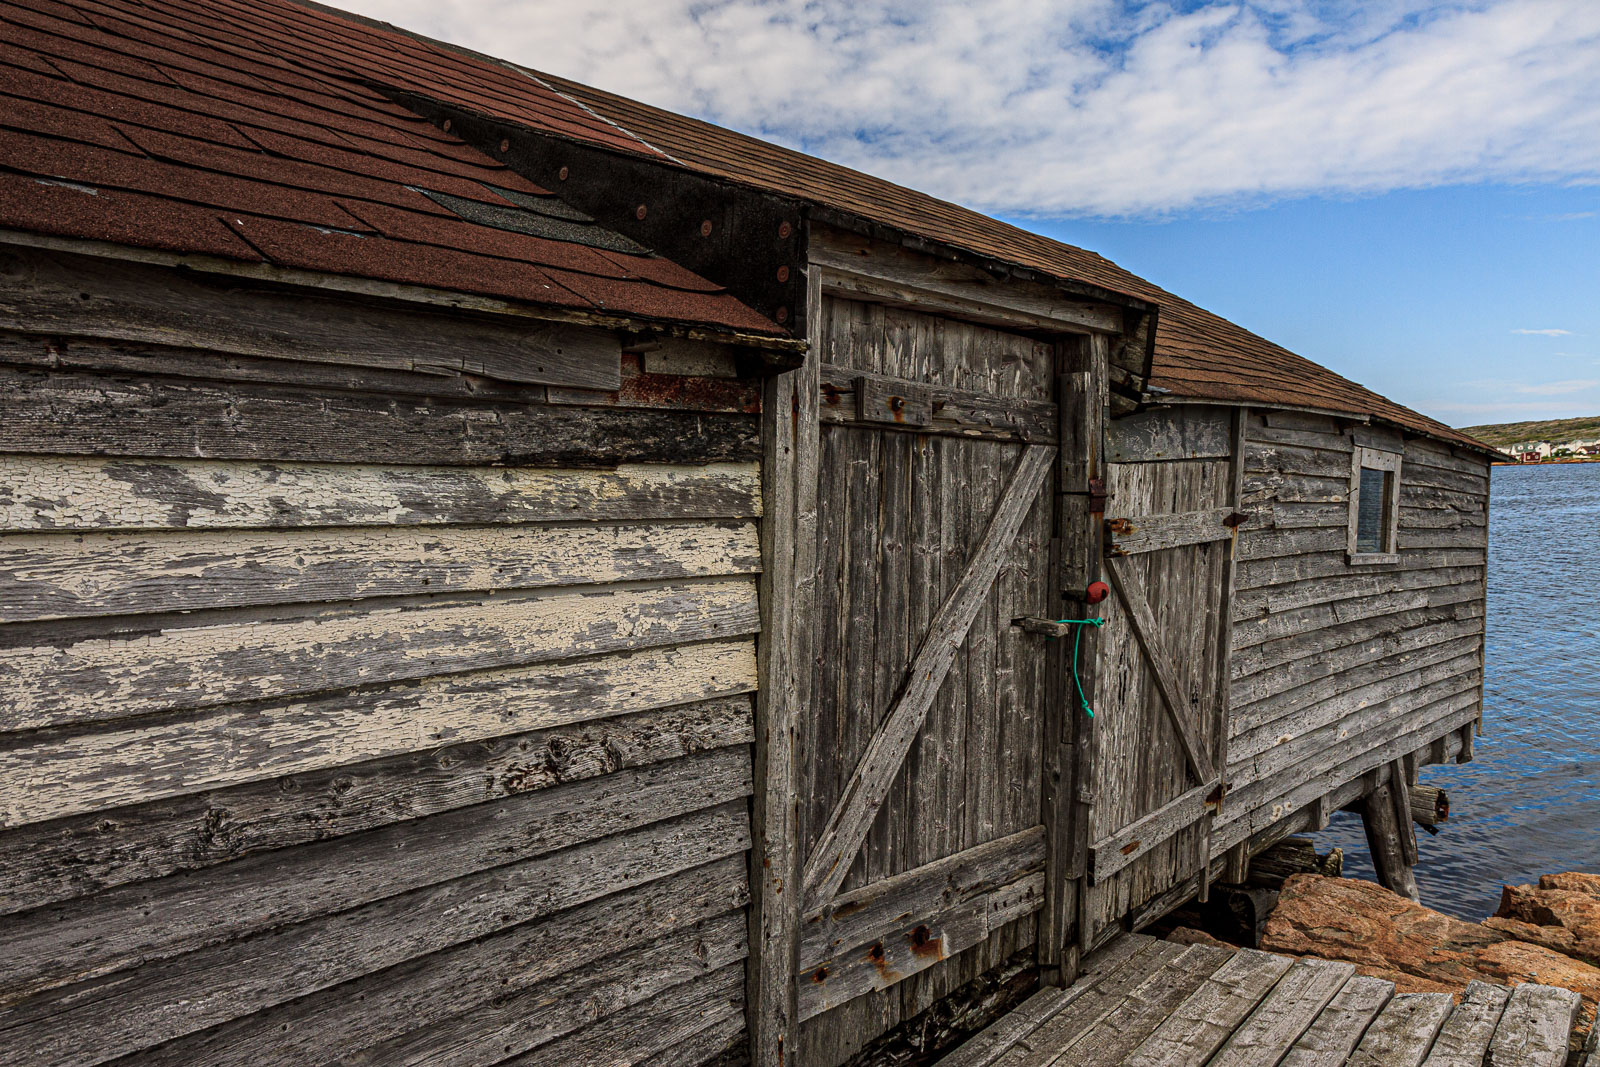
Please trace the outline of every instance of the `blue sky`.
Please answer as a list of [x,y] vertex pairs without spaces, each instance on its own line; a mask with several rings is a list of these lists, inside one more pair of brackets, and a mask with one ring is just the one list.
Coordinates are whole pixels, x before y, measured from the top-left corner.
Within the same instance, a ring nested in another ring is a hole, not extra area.
[[1600,187],[1504,184],[1484,183],[1344,198],[1304,197],[1250,210],[1187,213],[1154,221],[1011,219],[1063,240],[1091,247],[1163,286],[1397,400],[1457,426],[1600,414]]
[[1457,425],[1600,413],[1600,0],[730,0],[337,0],[360,12],[539,70],[550,71],[830,158],[1097,250],[1156,282],[1381,392]]

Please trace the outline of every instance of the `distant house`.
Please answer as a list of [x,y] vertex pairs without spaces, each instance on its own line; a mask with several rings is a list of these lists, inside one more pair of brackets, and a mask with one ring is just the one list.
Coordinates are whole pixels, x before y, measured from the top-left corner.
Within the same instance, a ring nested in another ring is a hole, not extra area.
[[1522,463],[1535,463],[1540,462],[1542,457],[1538,451],[1534,450],[1526,450],[1518,453],[1518,457]]

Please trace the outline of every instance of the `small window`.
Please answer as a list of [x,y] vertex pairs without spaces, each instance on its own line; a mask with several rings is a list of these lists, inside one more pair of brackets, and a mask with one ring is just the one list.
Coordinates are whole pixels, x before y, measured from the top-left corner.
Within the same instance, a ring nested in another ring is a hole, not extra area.
[[1349,556],[1351,563],[1389,563],[1398,560],[1397,535],[1399,498],[1400,454],[1357,446],[1354,450],[1350,487]]

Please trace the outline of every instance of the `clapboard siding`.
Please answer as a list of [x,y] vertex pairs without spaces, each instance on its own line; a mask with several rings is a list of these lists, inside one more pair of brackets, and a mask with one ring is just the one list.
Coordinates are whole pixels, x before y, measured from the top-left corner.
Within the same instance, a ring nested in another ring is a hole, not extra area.
[[[741,1041],[761,496],[756,394],[748,380],[650,373],[611,333],[525,322],[509,330],[439,311],[385,318],[385,306],[199,286],[147,267],[98,265],[71,273],[72,259],[27,252],[54,289],[0,288],[21,316],[0,343],[0,691],[0,901],[8,950],[0,966],[0,1021],[9,1060],[34,1064],[562,1063],[593,1056],[646,1060],[680,1041],[694,1064]],[[713,373],[731,362],[717,346],[681,342],[688,355]],[[90,295],[79,312],[51,295],[67,279]],[[154,299],[166,317],[154,333],[143,305]]]
[[[1232,714],[1228,777],[1232,788],[1221,812],[1213,850],[1230,846],[1403,753],[1414,752],[1479,715],[1486,571],[1488,464],[1478,456],[1431,441],[1361,428],[1330,417],[1300,413],[1252,413],[1246,426],[1244,506],[1251,515],[1239,538],[1238,591],[1233,607]],[[1402,451],[1397,563],[1352,568],[1345,555],[1352,450],[1359,442]]]

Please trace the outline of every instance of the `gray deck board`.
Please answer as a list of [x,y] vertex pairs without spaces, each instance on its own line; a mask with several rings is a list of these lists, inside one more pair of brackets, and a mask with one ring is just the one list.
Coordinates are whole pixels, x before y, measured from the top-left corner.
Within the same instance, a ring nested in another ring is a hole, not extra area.
[[1428,1053],[1439,1031],[1453,1009],[1453,998],[1447,993],[1413,993],[1396,995],[1373,1021],[1348,1062],[1349,1067],[1417,1067]]
[[[940,1061],[940,1067],[1452,1067],[1563,1067],[1582,1002],[1568,990],[1528,984],[1509,989],[1484,982],[1471,982],[1457,1005],[1448,993],[1396,994],[1392,982],[1357,974],[1351,963],[1198,945],[1185,947],[1135,934],[1119,936],[1087,960],[1077,982],[1067,989],[1045,989]],[[1590,1036],[1580,1067],[1600,1067],[1600,1038]]]
[[1232,1067],[1275,1067],[1355,974],[1354,964],[1316,959],[1297,959],[1249,1016],[1238,1026],[1220,1050],[1214,1062]]
[[1228,1040],[1235,1029],[1291,968],[1291,960],[1284,956],[1244,949],[1228,960],[1166,1018],[1125,1061],[1131,1067],[1203,1067]]
[[1510,995],[1508,988],[1476,981],[1470,983],[1437,1037],[1423,1067],[1481,1067]]
[[1293,1046],[1279,1067],[1339,1067],[1345,1063],[1362,1039],[1371,1023],[1388,1003],[1394,993],[1393,983],[1373,977],[1359,975],[1350,979]]
[[1517,986],[1511,993],[1489,1046],[1488,1063],[1494,1067],[1561,1067],[1567,1060],[1569,1040],[1581,1008],[1581,998],[1574,991],[1529,983]]

